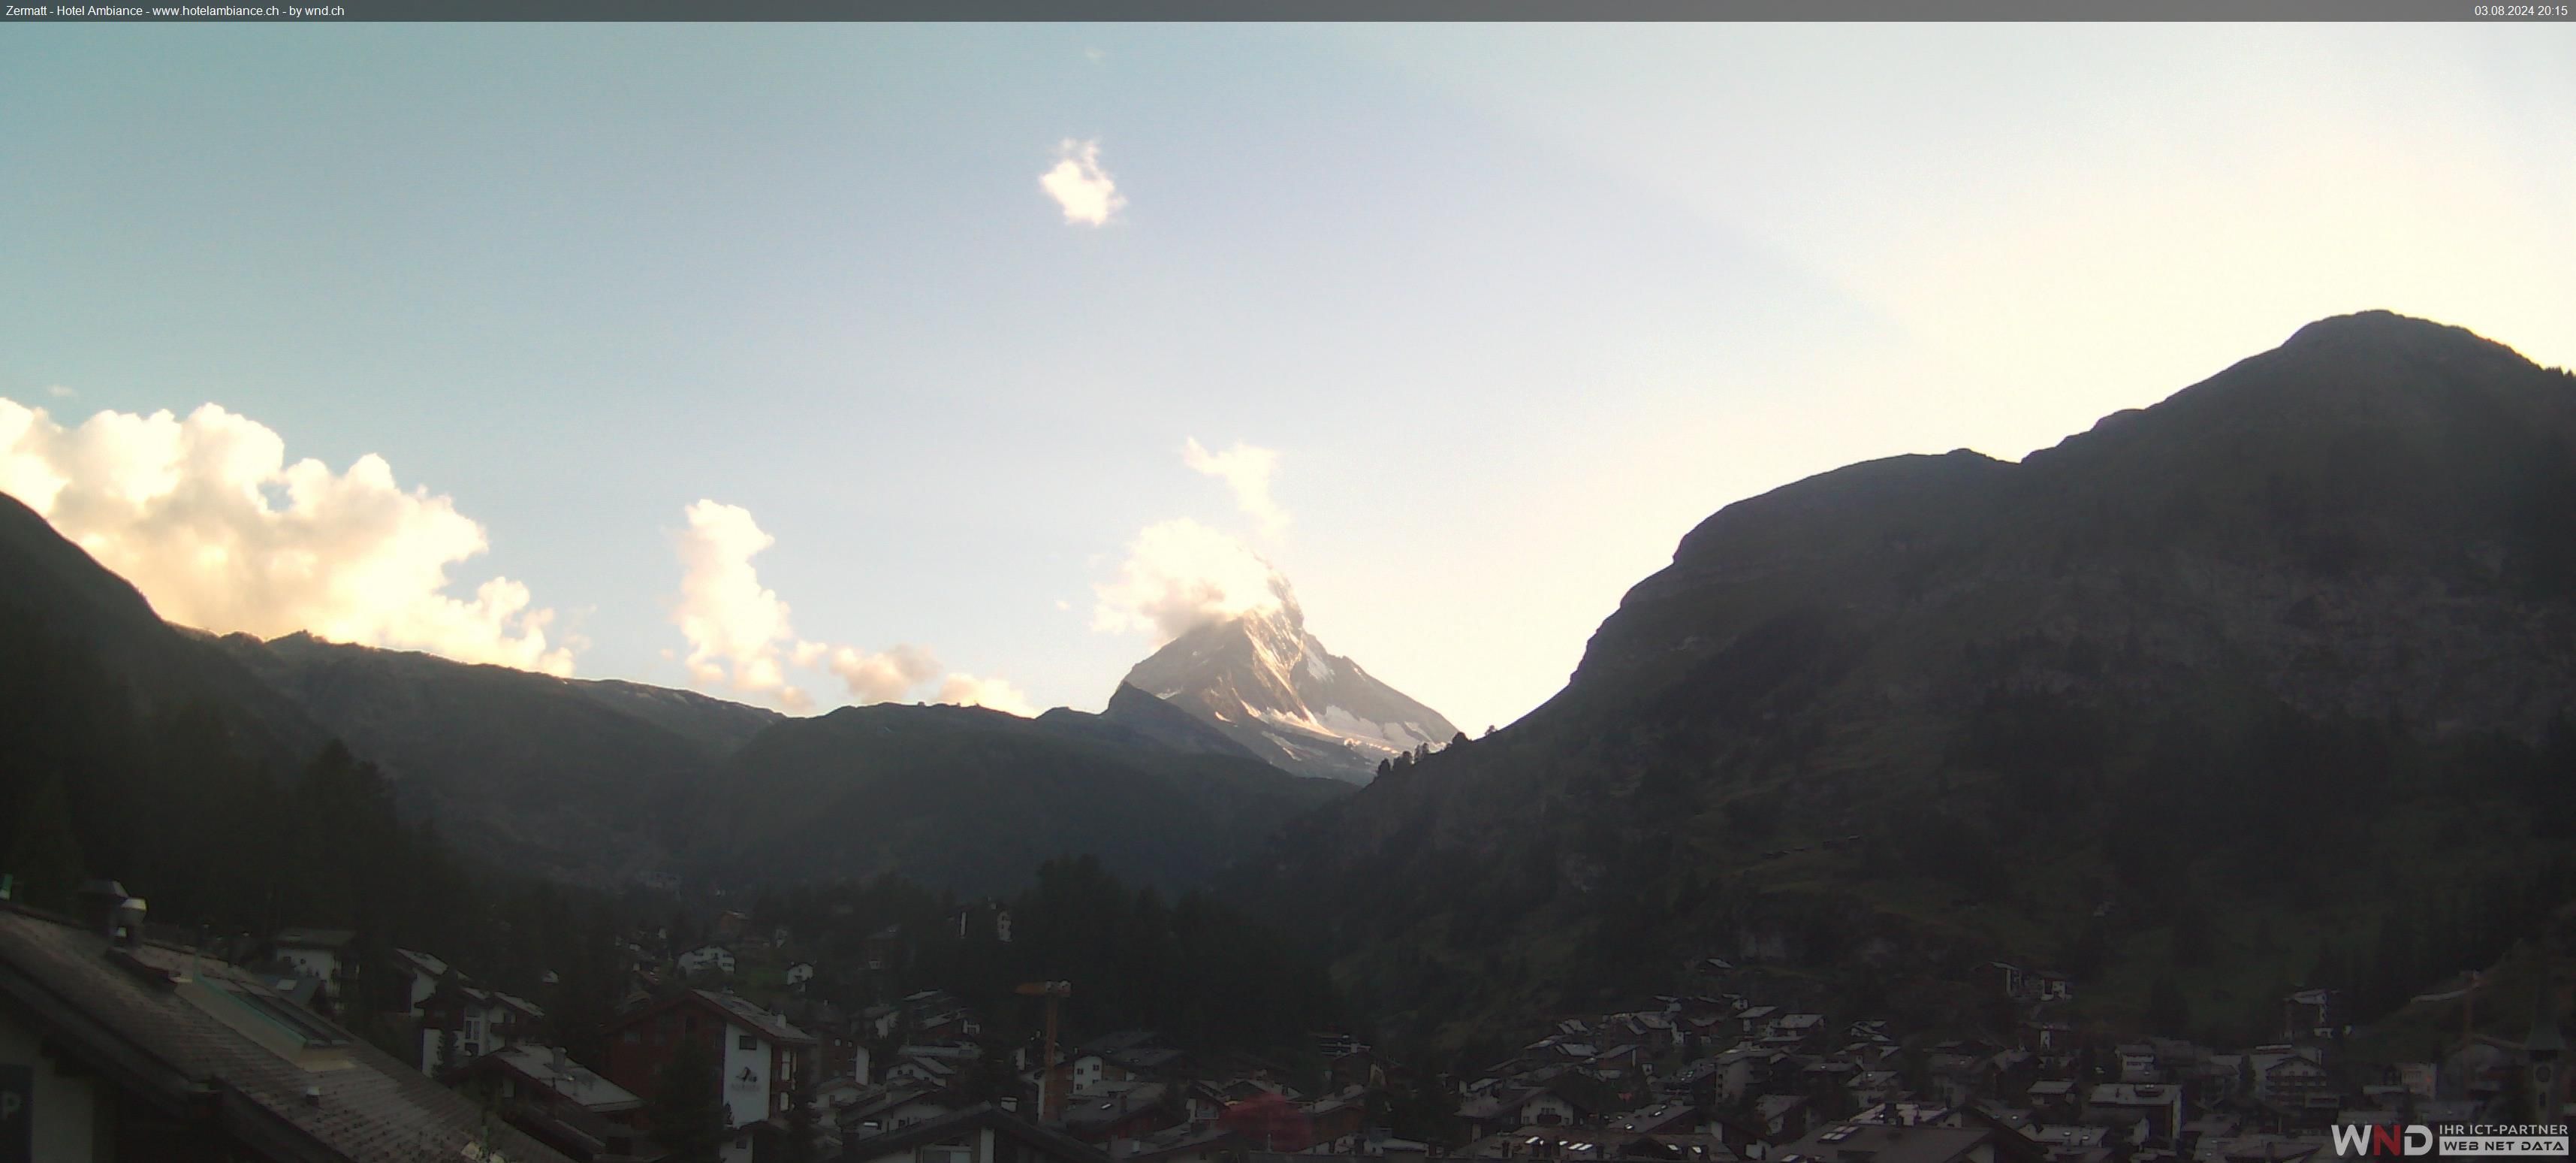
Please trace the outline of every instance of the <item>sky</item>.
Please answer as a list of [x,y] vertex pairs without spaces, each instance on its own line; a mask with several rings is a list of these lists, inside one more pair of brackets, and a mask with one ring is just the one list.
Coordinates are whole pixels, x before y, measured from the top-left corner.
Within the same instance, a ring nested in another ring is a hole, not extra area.
[[1693,526],[1723,505],[1856,460],[1965,447],[2010,459],[2181,389],[2327,315],[2381,307],[2467,326],[2552,366],[2576,364],[2576,37],[2568,25],[2254,26],[139,26],[14,24],[0,41],[0,333],[0,489],[38,509],[181,623],[268,636],[295,631],[577,676],[643,679],[801,711],[882,699],[1098,709],[1128,666],[1180,629],[1255,604],[1284,576],[1319,639],[1472,731],[1510,721],[1559,690],[1594,628]]

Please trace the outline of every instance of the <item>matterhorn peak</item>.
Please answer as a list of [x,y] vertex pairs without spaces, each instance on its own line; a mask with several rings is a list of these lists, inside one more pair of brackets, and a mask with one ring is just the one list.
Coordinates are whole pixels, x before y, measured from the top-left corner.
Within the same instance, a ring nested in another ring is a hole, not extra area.
[[1282,577],[1271,586],[1278,601],[1187,629],[1130,671],[1125,682],[1204,721],[1276,766],[1300,773],[1367,783],[1380,763],[1400,753],[1447,744],[1457,731],[1443,716],[1366,673],[1355,661],[1330,653],[1305,627],[1303,613]]

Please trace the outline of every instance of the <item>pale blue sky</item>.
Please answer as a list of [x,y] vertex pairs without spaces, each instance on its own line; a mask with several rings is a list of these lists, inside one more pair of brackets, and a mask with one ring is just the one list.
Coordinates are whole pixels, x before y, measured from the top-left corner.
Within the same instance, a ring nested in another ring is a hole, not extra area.
[[[1008,680],[1038,705],[1096,706],[1151,639],[1093,629],[1096,599],[1143,528],[1182,517],[1237,535],[1285,571],[1322,639],[1472,729],[1513,718],[1557,689],[1593,628],[1694,522],[1727,502],[1860,458],[1964,446],[2015,458],[2115,409],[2146,404],[2324,315],[2380,306],[2465,324],[2553,365],[2576,361],[2576,33],[2555,26],[2263,27],[587,27],[10,25],[1,33],[0,394],[72,426],[94,413],[223,406],[339,472],[366,453],[483,526],[490,551],[449,566],[452,595],[505,575],[579,638],[574,673],[685,684],[675,541],[698,499],[742,507],[777,541],[751,564],[791,610],[797,639],[875,650],[915,642],[952,670]],[[1291,523],[1271,534],[1181,459],[1184,439],[1276,450],[1272,491]],[[1069,222],[1037,184],[1066,140],[1091,141],[1126,204],[1101,227]],[[829,706],[847,695],[819,670],[796,679]]]

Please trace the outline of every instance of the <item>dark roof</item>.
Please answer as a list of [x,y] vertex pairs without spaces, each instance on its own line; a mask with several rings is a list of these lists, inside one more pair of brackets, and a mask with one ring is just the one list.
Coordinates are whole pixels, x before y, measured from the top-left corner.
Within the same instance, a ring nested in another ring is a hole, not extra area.
[[1036,1150],[1042,1156],[1067,1163],[1112,1163],[1108,1154],[1054,1130],[1037,1125],[988,1103],[851,1143],[840,1158],[845,1163],[859,1163],[909,1151],[915,1147],[936,1142],[967,1127],[983,1127],[1011,1137]]
[[1967,1157],[1975,1148],[1997,1142],[1999,1136],[1991,1129],[1843,1123],[1829,1126],[1778,1150],[1774,1157],[1783,1161],[1792,1158],[1834,1160],[1850,1153],[1865,1152],[1872,1163],[1947,1163]]
[[[12,905],[0,905],[0,1005],[121,1092],[174,1117],[215,1126],[263,1155],[360,1161],[456,1158],[485,1132],[475,1105],[339,1028],[279,997],[259,979],[224,962],[164,944],[114,948],[103,934]],[[501,1129],[493,1145],[515,1163],[556,1163],[564,1158],[514,1130]]]
[[1160,1039],[1156,1033],[1146,1030],[1129,1029],[1103,1035],[1083,1044],[1078,1050],[1083,1053],[1115,1055],[1158,1043]]
[[338,949],[348,945],[356,938],[353,930],[291,927],[281,930],[276,936],[272,944],[281,947]]
[[740,997],[703,990],[689,990],[627,1012],[610,1024],[606,1032],[612,1033],[658,1014],[674,1006],[686,1004],[709,1010],[729,1023],[749,1029],[773,1041],[793,1045],[815,1045],[818,1039]]

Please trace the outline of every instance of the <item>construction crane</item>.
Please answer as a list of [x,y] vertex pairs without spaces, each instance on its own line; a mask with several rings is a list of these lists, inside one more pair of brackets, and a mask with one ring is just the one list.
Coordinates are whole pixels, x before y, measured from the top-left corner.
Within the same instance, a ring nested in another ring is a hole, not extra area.
[[1046,1004],[1043,1049],[1043,1069],[1041,1074],[1038,1113],[1040,1121],[1051,1125],[1060,1121],[1060,1106],[1064,1097],[1057,1079],[1057,1043],[1060,1000],[1071,994],[1071,984],[1066,980],[1023,983],[1015,987],[1015,992],[1022,995],[1045,997]]

